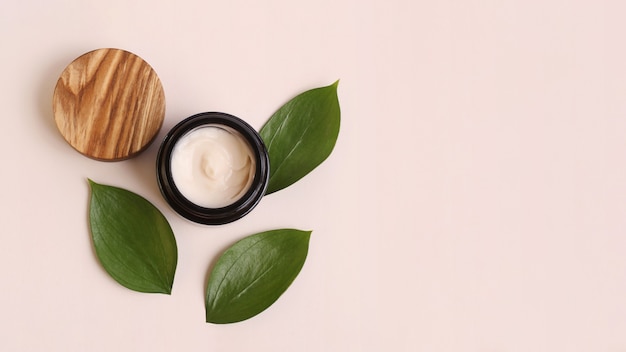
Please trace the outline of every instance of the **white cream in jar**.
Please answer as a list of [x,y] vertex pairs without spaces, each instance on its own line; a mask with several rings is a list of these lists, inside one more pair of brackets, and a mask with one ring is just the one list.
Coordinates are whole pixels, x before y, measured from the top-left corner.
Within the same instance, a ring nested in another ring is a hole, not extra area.
[[172,150],[171,159],[171,170],[172,178],[177,188],[183,196],[196,205],[207,208],[219,208],[227,206],[239,200],[249,189],[253,181],[256,168],[254,154],[246,140],[237,132],[225,126],[205,125],[189,132],[180,138]]

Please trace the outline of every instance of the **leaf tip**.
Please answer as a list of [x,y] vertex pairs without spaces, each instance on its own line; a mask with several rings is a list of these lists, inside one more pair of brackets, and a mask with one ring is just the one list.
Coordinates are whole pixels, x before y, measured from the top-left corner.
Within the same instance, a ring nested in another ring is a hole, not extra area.
[[89,186],[93,188],[94,186],[98,186],[99,184],[92,180],[93,179],[88,178],[87,179]]

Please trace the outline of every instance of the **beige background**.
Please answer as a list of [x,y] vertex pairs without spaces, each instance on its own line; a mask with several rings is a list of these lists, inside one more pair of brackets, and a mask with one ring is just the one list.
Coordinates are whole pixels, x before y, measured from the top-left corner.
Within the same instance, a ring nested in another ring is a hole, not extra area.
[[[530,0],[359,1],[353,0],[286,1],[4,0],[0,6],[2,133],[0,296],[0,350],[5,351],[569,351],[626,351],[626,3],[622,1]],[[235,223],[219,227],[203,227],[183,220],[168,207],[156,187],[154,164],[159,143],[173,124],[194,113],[216,110],[240,116],[258,129],[281,104],[301,91],[338,80],[342,127],[337,147],[325,163],[296,185],[265,198],[252,214]],[[136,159],[115,163],[96,162],[80,155],[65,143],[53,124],[51,97],[59,73],[77,56],[102,46],[130,50],[150,63],[163,81],[167,102],[166,120],[157,142]],[[127,290],[109,278],[94,257],[87,226],[88,178],[136,191],[157,205],[169,220],[178,240],[179,260],[172,296],[143,294]],[[256,232],[283,226],[314,230],[308,259],[299,277],[274,306],[255,318],[239,324],[219,326],[204,323],[203,294],[208,267],[221,251],[238,239]]]

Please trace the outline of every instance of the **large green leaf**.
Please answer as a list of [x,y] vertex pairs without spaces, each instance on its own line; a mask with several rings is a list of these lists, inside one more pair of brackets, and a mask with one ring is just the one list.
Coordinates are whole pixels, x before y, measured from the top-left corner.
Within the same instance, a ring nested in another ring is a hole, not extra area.
[[209,277],[206,293],[206,322],[221,324],[237,322],[253,317],[272,305],[290,285],[299,273],[306,259],[311,232],[291,229],[280,229],[259,233],[242,239],[226,250],[218,260]]
[[270,176],[266,195],[287,187],[299,180],[318,166],[330,155],[334,147],[338,136],[340,125],[340,109],[337,92],[338,81],[329,86],[313,89],[300,94],[288,102],[272,115],[259,132],[267,147],[270,159]]
[[90,228],[96,253],[105,270],[117,281],[122,285],[130,289],[142,292],[170,294],[172,287],[177,261],[177,248],[175,238],[168,222],[159,210],[144,198],[132,192],[116,187],[99,184],[89,180],[91,191],[89,214]]

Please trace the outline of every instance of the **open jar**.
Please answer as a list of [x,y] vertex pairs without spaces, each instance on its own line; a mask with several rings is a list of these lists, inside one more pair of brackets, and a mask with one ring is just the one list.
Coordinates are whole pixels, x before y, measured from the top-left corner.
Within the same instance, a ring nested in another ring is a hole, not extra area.
[[258,204],[265,193],[269,177],[269,158],[265,145],[257,132],[243,120],[229,114],[218,112],[207,112],[191,116],[174,126],[166,136],[160,147],[157,157],[157,181],[162,194],[171,207],[182,216],[194,222],[210,225],[218,225],[232,222],[246,215]]

